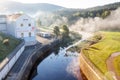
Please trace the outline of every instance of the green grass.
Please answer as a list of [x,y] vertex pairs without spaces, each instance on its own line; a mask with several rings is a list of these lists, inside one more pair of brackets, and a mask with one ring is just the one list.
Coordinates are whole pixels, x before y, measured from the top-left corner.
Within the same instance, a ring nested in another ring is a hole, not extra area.
[[[6,35],[2,33],[0,33],[0,62],[9,54],[13,51],[16,47],[17,46],[19,45],[21,41],[17,39]],[[6,39],[10,40],[9,41],[9,44],[6,45],[2,42]]]
[[[106,61],[111,54],[115,52],[120,52],[120,32],[100,32],[99,36],[100,34],[102,37],[103,38],[96,43],[92,45],[88,46],[87,47],[82,49],[82,51],[90,60],[99,70],[105,74],[108,70],[107,71]],[[95,39],[91,39],[89,40],[93,40]],[[118,64],[117,62],[115,65]],[[119,60],[120,62],[120,57]],[[119,69],[120,71],[120,68]]]

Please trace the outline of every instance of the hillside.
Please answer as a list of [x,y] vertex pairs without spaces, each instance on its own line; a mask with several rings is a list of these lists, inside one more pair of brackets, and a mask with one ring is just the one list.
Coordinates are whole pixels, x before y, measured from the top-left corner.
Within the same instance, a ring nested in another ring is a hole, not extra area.
[[110,15],[111,11],[116,10],[119,6],[120,8],[120,2],[116,2],[118,3],[106,4],[108,5],[99,6],[91,8],[83,9],[63,9],[55,12],[55,14],[58,14],[63,17],[64,16],[65,18],[66,16],[68,20],[70,25],[74,23],[80,18],[83,17],[81,18],[85,18],[92,17],[90,18],[98,17],[105,18]]
[[58,10],[65,8],[63,7],[51,4],[43,3],[32,3],[28,4],[16,2],[10,1],[5,1],[7,2],[0,3],[0,11],[5,12],[23,12],[31,14],[34,14],[40,11],[45,12],[50,12]]
[[[58,13],[62,16],[73,16],[75,13],[78,17],[94,17],[98,15],[96,15],[98,11],[98,13],[100,13],[105,10],[111,10],[109,11],[117,9],[119,6],[120,8],[120,2],[116,2],[118,3],[106,4],[108,5],[98,6],[94,7],[85,9],[63,9],[56,12],[57,13]],[[92,16],[89,14],[91,12],[95,14]],[[81,13],[81,14],[80,15],[80,13]],[[84,14],[84,15],[83,16],[83,14]]]
[[[77,27],[78,26],[80,31],[80,29],[84,30],[82,29],[86,28],[87,29],[84,25],[92,25],[91,28],[93,25],[93,29],[95,25],[98,25],[96,29],[101,28],[99,27],[105,26],[105,27],[100,30],[111,30],[112,32],[113,28],[113,27],[111,28],[112,22],[115,22],[115,19],[116,21],[119,17],[119,13],[120,11],[118,10],[117,10],[120,6],[120,2],[117,3],[109,4],[108,5],[100,6],[92,8],[84,9],[70,9],[66,8],[61,10],[55,11],[54,12],[49,14],[45,13],[38,15],[37,14],[37,18],[40,18],[37,20],[41,20],[37,22],[41,22],[41,26],[48,26],[46,27],[52,26],[52,27],[56,25],[61,26],[63,24],[67,24],[65,25],[71,26],[73,25]],[[117,22],[115,23],[114,27],[119,26]],[[107,24],[111,24],[111,25],[106,25],[106,21],[107,22],[111,22],[110,23]],[[102,23],[99,23],[101,22],[105,23],[103,26]],[[115,30],[118,30],[119,28],[116,29],[115,27]],[[80,27],[84,27],[83,28],[82,28]],[[108,28],[109,26],[110,28]],[[108,17],[110,18],[107,18]]]

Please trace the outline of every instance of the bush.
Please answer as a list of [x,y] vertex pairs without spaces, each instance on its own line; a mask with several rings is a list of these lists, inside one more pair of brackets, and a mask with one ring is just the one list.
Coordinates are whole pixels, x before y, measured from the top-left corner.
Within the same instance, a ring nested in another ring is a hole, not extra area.
[[9,44],[9,39],[4,39],[3,42],[4,45],[8,46]]

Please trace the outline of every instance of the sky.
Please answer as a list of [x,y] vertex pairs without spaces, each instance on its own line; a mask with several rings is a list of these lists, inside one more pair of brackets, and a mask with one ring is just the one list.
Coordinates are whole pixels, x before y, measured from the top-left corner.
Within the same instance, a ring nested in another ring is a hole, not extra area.
[[[48,3],[57,5],[62,6],[68,8],[88,8],[98,6],[102,5],[100,6],[107,4],[116,2],[120,2],[120,0],[10,0],[8,1],[13,1],[25,3]],[[0,1],[4,1],[2,0],[0,0]]]

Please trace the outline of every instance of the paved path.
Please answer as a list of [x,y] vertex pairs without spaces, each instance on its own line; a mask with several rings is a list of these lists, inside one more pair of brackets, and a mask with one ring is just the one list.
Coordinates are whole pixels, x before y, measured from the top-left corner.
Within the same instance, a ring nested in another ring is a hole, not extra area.
[[[120,55],[120,52],[116,52],[118,53],[113,53],[107,60],[107,62],[106,60],[108,70],[114,73],[117,78],[118,79],[113,79],[116,80],[120,80],[120,76],[118,76],[115,70],[113,63],[114,58]],[[115,77],[114,76],[114,78],[115,78]]]
[[43,45],[48,44],[53,41],[54,41],[53,37],[52,39],[40,37],[41,36],[36,36],[37,41],[43,44]]
[[32,54],[35,49],[35,46],[28,46],[30,47],[26,47],[25,49],[18,60],[8,74],[8,75],[5,80],[15,80],[13,78],[15,77],[13,76],[17,76],[18,73],[21,69],[25,61],[28,57],[29,56]]

